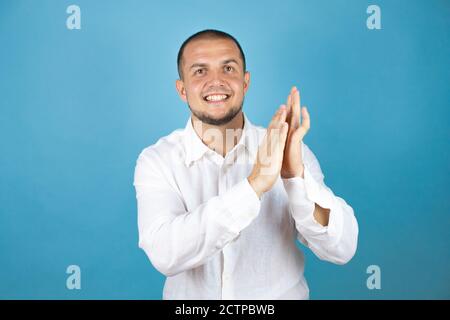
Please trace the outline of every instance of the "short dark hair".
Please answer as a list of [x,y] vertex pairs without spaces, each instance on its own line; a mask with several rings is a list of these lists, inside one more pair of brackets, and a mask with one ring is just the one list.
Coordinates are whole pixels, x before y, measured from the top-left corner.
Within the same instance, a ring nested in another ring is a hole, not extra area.
[[217,30],[211,29],[206,29],[196,33],[192,35],[184,41],[180,48],[178,52],[177,62],[178,73],[181,79],[182,77],[181,62],[185,47],[190,42],[197,39],[228,39],[233,41],[237,46],[240,52],[241,58],[243,62],[243,67],[244,73],[246,70],[246,64],[245,55],[238,41],[231,35],[225,32]]

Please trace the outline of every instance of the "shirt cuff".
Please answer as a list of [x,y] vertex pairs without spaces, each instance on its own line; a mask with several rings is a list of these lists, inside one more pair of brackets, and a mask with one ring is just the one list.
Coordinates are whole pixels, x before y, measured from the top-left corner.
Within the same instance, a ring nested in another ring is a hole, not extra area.
[[304,178],[298,177],[283,179],[283,183],[288,196],[292,215],[295,221],[304,228],[321,233],[327,230],[328,226],[323,226],[317,222],[314,216],[315,205],[316,203],[323,208],[331,209],[332,200],[329,196],[328,192],[322,188],[320,184],[315,181],[306,165],[304,167]]
[[221,196],[221,202],[223,205],[223,214],[218,215],[219,223],[229,229],[233,233],[238,234],[250,224],[258,215],[260,210],[261,202],[256,193],[249,183],[247,179],[245,179],[238,183]]
[[315,203],[308,198],[304,179],[300,177],[293,177],[295,178],[282,179],[288,197],[291,210],[290,210],[293,217],[296,222],[314,219],[313,214],[315,207]]

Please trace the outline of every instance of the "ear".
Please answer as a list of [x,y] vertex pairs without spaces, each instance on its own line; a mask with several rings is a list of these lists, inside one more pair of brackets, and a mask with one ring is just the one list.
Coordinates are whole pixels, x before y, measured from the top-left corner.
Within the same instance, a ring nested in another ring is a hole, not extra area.
[[178,79],[176,81],[176,89],[180,97],[183,101],[187,103],[186,88],[185,90],[184,82],[182,80]]
[[249,71],[246,71],[244,75],[244,95],[245,95],[249,87],[250,83],[250,75]]

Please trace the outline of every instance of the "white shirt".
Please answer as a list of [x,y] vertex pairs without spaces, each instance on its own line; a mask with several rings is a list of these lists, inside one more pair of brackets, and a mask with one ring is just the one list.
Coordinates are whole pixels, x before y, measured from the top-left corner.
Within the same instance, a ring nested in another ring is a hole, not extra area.
[[[302,141],[302,151],[304,166],[304,178],[278,179],[274,186],[259,199],[247,180],[253,167],[259,145],[264,137],[266,129],[252,125],[244,113],[244,126],[241,138],[231,151],[224,157],[208,148],[197,135],[189,118],[185,129],[178,129],[143,150],[137,160],[134,179],[138,210],[139,247],[143,249],[156,269],[167,277],[163,292],[163,299],[309,299],[309,291],[304,275],[304,256],[295,244],[296,237],[320,258],[338,264],[344,264],[352,258],[357,248],[358,226],[352,208],[341,198],[336,196],[324,183],[324,177],[318,162],[311,150]],[[313,215],[315,203],[330,210],[329,224],[325,227],[316,222]]]

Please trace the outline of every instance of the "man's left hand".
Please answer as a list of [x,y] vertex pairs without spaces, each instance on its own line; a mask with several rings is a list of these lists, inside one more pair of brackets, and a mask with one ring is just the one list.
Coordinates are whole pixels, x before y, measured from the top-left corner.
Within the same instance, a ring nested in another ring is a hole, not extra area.
[[301,108],[300,103],[300,93],[294,85],[287,99],[287,116],[286,121],[289,126],[284,152],[282,167],[280,173],[282,178],[303,177],[304,168],[303,164],[302,155],[301,142],[308,131],[310,127],[310,117],[306,107]]

